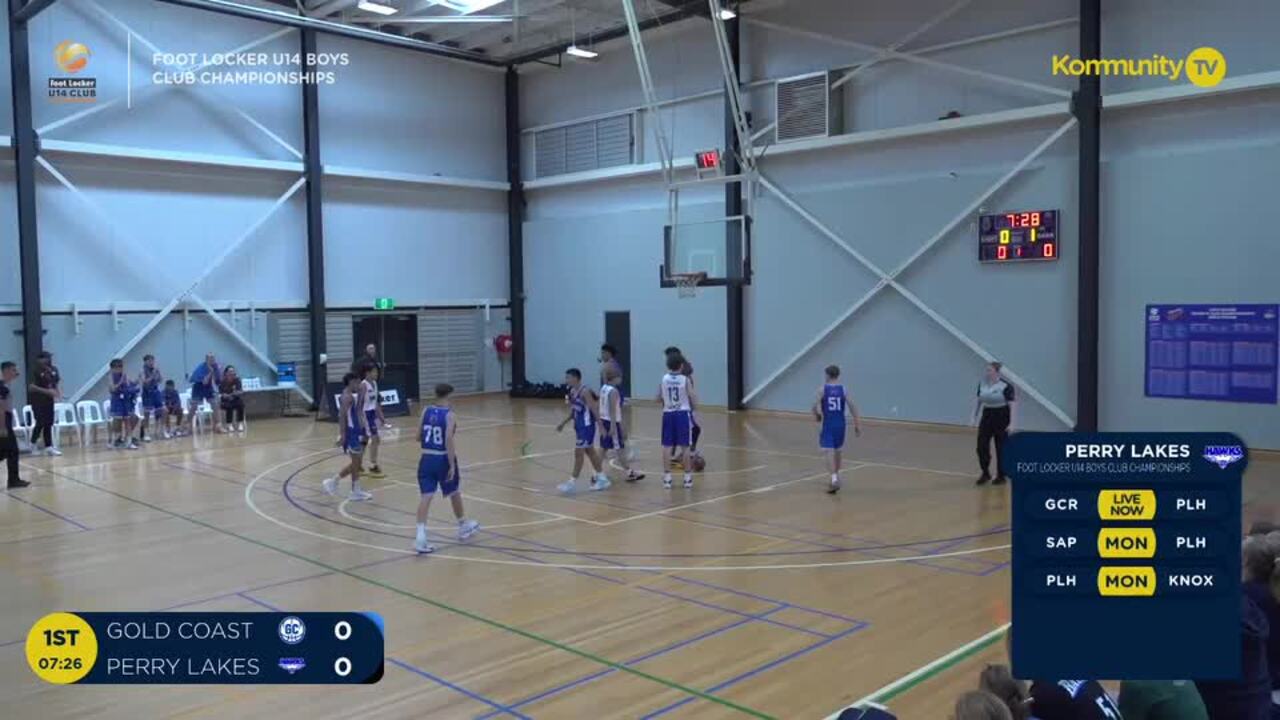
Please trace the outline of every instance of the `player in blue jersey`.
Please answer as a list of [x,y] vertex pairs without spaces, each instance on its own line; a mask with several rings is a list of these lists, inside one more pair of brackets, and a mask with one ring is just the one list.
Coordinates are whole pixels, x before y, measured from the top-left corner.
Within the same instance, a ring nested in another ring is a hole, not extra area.
[[108,381],[109,387],[112,446],[119,449],[137,449],[138,445],[132,437],[136,417],[133,412],[134,402],[136,398],[136,387],[128,377],[124,367],[124,361],[120,358],[115,358],[110,361],[110,369]]
[[836,494],[840,488],[839,474],[841,469],[842,451],[846,433],[846,412],[852,415],[855,436],[860,436],[860,416],[856,406],[850,399],[843,385],[838,382],[840,371],[839,366],[831,365],[825,369],[825,384],[820,388],[812,410],[815,418],[821,425],[819,444],[827,458],[828,466],[831,476],[828,494]]
[[[141,422],[141,435],[143,442],[149,442],[153,439],[148,431],[152,420],[158,425],[164,416],[164,400],[162,390],[162,376],[157,366],[153,355],[148,354],[144,356],[144,366],[138,380],[141,390],[141,403],[143,412]],[[164,430],[164,437],[168,437],[167,430]]]
[[[660,382],[658,397],[663,407],[661,440],[663,456],[663,489],[672,489],[671,469],[673,457],[682,456],[690,448],[693,423],[693,413],[696,407],[696,399],[691,378],[681,372],[686,363],[680,354],[668,354],[666,361],[667,372]],[[693,486],[691,462],[683,466],[684,477],[683,487],[690,490]]]
[[366,415],[361,411],[360,394],[361,377],[354,373],[348,373],[343,377],[344,389],[339,401],[338,420],[340,431],[338,442],[349,459],[337,476],[324,479],[322,485],[325,492],[330,495],[336,495],[338,481],[345,476],[351,476],[351,490],[350,499],[356,501],[365,501],[371,499],[372,495],[360,487],[360,475],[365,444],[368,440],[369,434]]
[[435,549],[427,539],[427,521],[430,505],[437,489],[451,501],[453,511],[458,523],[457,538],[462,542],[473,536],[480,527],[477,521],[466,518],[460,488],[460,470],[456,454],[455,438],[457,427],[450,398],[454,388],[448,384],[438,384],[435,388],[435,400],[425,408],[421,419],[419,436],[422,454],[418,466],[418,479],[420,498],[416,518],[416,536],[414,547],[418,553],[432,553]]
[[599,400],[591,389],[583,385],[581,371],[577,368],[571,368],[566,371],[565,382],[569,387],[567,399],[569,406],[568,416],[557,427],[557,432],[563,431],[564,426],[572,422],[575,430],[575,448],[572,474],[568,480],[558,485],[557,489],[563,493],[575,492],[577,479],[581,472],[585,459],[589,460],[595,473],[589,487],[593,491],[608,489],[612,482],[604,475],[600,457],[595,448],[595,439],[599,433]]

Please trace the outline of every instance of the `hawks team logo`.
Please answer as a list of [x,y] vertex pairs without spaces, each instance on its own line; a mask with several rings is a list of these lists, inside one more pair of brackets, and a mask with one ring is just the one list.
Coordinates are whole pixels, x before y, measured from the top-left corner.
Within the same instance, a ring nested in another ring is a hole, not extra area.
[[1223,470],[1229,465],[1242,460],[1244,456],[1243,448],[1238,445],[1224,445],[1220,446],[1207,446],[1202,456],[1206,460],[1217,465]]
[[279,667],[292,675],[298,671],[303,669],[306,665],[305,659],[301,657],[284,657],[279,659],[278,664]]

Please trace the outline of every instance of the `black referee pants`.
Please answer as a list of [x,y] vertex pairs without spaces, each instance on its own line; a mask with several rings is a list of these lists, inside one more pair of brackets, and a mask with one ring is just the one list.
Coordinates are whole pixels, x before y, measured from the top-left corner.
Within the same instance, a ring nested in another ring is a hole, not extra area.
[[52,402],[46,403],[38,401],[31,403],[34,416],[34,427],[32,431],[31,442],[33,450],[43,436],[44,442],[44,448],[53,447],[54,406]]
[[4,459],[7,469],[7,484],[12,485],[19,480],[19,449],[15,434],[11,428],[5,437],[0,437],[0,454]]
[[993,439],[995,447],[997,472],[996,477],[1005,477],[1005,471],[1003,463],[1003,447],[1008,435],[1008,429],[1011,422],[1011,412],[1009,406],[997,408],[983,408],[979,424],[977,443],[977,454],[981,471],[985,474],[989,474],[991,455],[990,446]]

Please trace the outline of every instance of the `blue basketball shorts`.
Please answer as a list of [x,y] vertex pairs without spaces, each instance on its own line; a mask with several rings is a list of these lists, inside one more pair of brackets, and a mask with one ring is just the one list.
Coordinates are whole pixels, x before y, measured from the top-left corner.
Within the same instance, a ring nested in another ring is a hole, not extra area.
[[448,456],[443,454],[423,454],[420,458],[418,469],[418,483],[421,494],[426,495],[434,494],[438,488],[444,497],[449,497],[458,491],[460,484],[460,469],[455,467],[452,476],[448,478]]
[[663,447],[688,447],[691,443],[691,431],[692,421],[691,412],[686,410],[668,411],[663,412],[661,439]]
[[838,450],[842,448],[845,441],[846,427],[845,423],[838,423],[830,424],[824,423],[820,432],[819,443],[821,449]]
[[[613,428],[614,422],[607,420],[602,420],[602,427],[603,433],[600,439],[600,445],[602,449],[609,450],[616,449],[613,437]],[[618,441],[616,445],[617,449],[625,449],[625,436],[621,424],[618,424],[617,431]]]
[[584,426],[575,423],[576,440],[575,445],[576,448],[593,448],[595,443],[596,427],[594,422]]
[[363,453],[364,445],[367,441],[367,438],[359,427],[355,427],[347,426],[344,433],[343,446],[344,453],[351,454],[359,454]]
[[369,436],[370,438],[378,436],[378,419],[376,410],[366,410],[365,414],[369,431]]

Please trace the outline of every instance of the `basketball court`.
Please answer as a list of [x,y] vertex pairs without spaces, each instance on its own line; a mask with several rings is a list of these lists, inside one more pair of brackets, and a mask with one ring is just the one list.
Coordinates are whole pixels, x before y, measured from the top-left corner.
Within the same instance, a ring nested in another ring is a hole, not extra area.
[[[469,512],[485,526],[469,543],[456,544],[446,507],[433,509],[434,555],[418,556],[411,547],[418,449],[405,422],[383,447],[386,480],[365,482],[376,499],[359,504],[322,495],[318,483],[340,460],[328,427],[304,419],[256,422],[252,443],[205,437],[192,447],[124,457],[103,450],[30,463],[40,469],[36,491],[4,504],[5,586],[12,601],[3,617],[3,692],[14,714],[74,717],[111,712],[121,688],[52,688],[26,672],[22,647],[29,618],[51,607],[203,611],[372,609],[383,615],[388,627],[386,676],[375,686],[332,688],[165,688],[129,698],[129,713],[138,717],[819,717],[866,698],[888,704],[903,718],[941,717],[987,661],[1003,657],[1001,631],[1009,616],[1008,489],[972,487],[969,434],[944,428],[869,422],[837,497],[825,495],[823,463],[811,448],[812,422],[800,417],[707,413],[704,450],[710,464],[693,491],[662,491],[655,474],[657,407],[635,406],[637,461],[650,477],[608,492],[559,496],[551,481],[561,475],[571,447],[553,428],[561,415],[559,404],[480,396],[459,401],[461,458]],[[1248,471],[1247,510],[1264,512],[1280,501],[1280,461],[1255,456]]]

